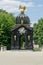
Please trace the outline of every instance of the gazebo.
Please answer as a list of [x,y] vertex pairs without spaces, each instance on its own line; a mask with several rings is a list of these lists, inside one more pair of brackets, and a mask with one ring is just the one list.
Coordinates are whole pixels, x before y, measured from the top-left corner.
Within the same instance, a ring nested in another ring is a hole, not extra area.
[[22,11],[21,12],[16,18],[16,25],[12,28],[11,33],[11,49],[14,50],[15,49],[20,50],[24,49],[23,50],[29,49],[33,49],[33,29],[34,28],[30,27],[30,20],[28,16],[24,13],[24,10],[27,8],[25,6],[21,6],[18,8]]

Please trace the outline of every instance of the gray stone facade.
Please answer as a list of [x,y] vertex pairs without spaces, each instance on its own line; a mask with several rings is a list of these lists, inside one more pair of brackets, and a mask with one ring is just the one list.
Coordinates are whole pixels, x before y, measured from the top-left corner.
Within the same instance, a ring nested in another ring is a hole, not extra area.
[[[30,20],[29,17],[24,14],[24,12],[18,15],[18,16],[16,17],[16,25],[14,26],[13,29],[11,30],[11,48],[13,51],[14,49],[18,49],[19,50],[19,49],[33,49],[33,28],[32,27],[30,27]],[[22,40],[22,37],[24,36],[24,38],[25,40]],[[21,40],[22,40],[22,41]],[[21,42],[20,42],[21,41]]]

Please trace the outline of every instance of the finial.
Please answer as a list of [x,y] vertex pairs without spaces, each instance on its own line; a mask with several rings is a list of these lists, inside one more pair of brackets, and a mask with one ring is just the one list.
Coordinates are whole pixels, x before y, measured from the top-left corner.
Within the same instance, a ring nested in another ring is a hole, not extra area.
[[25,6],[20,5],[19,8],[21,11],[22,12],[24,12],[26,8]]

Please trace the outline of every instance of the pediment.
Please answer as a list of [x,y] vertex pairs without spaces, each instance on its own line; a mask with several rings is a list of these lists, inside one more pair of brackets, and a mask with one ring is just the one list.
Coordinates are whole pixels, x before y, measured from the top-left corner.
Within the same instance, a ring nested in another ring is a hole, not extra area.
[[11,32],[19,30],[19,31],[28,30],[32,31],[33,30],[32,27],[30,27],[26,25],[25,26],[23,25],[16,25],[12,28]]

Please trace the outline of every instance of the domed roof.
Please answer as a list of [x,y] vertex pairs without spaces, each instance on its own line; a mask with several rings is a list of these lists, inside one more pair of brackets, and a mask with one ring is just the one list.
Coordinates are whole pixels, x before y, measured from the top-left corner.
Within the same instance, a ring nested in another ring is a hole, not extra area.
[[21,12],[16,18],[16,24],[30,24],[30,20],[29,17],[24,14],[24,12],[26,8],[25,6],[19,6],[19,8]]
[[22,13],[19,14],[16,18],[16,24],[30,24],[30,20],[29,17],[22,12]]

